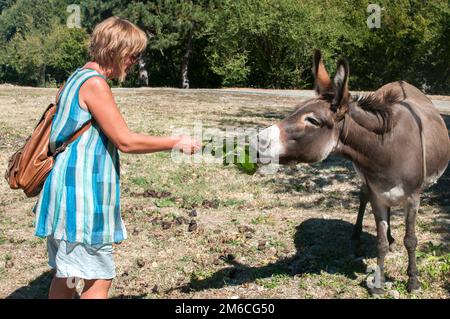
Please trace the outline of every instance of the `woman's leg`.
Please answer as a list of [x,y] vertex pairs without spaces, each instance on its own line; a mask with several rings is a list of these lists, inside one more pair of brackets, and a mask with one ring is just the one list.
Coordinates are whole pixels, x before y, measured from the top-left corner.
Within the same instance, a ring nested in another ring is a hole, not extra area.
[[86,280],[85,278],[84,283],[84,287],[81,295],[81,299],[107,299],[108,297],[109,290],[111,286],[112,282],[112,279],[106,280],[102,279]]
[[69,288],[68,282],[68,278],[57,278],[55,275],[52,280],[49,292],[49,299],[72,299],[75,297],[76,289],[75,287],[71,288]]

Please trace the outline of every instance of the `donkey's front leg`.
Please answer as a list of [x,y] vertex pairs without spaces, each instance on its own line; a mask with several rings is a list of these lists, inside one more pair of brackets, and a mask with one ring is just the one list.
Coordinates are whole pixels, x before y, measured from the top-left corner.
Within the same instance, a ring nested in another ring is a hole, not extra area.
[[368,188],[366,184],[362,184],[359,195],[359,208],[356,222],[353,228],[351,239],[353,252],[358,257],[363,255],[360,238],[361,237],[363,220],[367,204],[369,200]]
[[413,292],[420,289],[420,283],[418,279],[418,270],[416,264],[416,254],[415,254],[417,243],[417,238],[415,232],[415,228],[416,218],[420,203],[420,194],[412,194],[408,199],[405,206],[405,222],[406,230],[404,240],[404,244],[407,250],[409,259],[407,273],[409,277],[407,287],[407,292]]
[[385,275],[384,274],[384,263],[385,257],[389,250],[389,245],[387,233],[388,233],[388,211],[389,207],[385,205],[377,198],[375,194],[371,194],[370,199],[371,204],[372,208],[375,218],[377,231],[377,265],[378,267],[375,280],[375,284],[371,291],[372,294],[383,294],[384,292]]

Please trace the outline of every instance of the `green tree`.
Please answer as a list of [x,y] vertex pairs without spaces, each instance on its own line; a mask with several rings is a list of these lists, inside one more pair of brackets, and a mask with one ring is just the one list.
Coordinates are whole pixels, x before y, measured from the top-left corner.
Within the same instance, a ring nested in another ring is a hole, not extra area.
[[49,34],[43,34],[37,31],[29,32],[24,35],[17,33],[5,47],[4,53],[0,61],[0,65],[3,65],[6,69],[13,70],[15,75],[11,80],[20,79],[21,84],[45,86],[47,82],[63,82],[72,71],[76,68],[84,64],[87,58],[87,51],[86,53],[88,35],[84,29],[71,29],[55,21],[52,30]]
[[373,90],[389,82],[403,79],[420,88],[435,93],[444,90],[449,91],[448,81],[449,77],[450,61],[448,53],[449,7],[448,0],[423,1],[419,0],[401,0],[395,1],[379,0],[379,5],[384,8],[381,13],[381,28],[375,29],[369,29],[365,24],[365,18],[369,15],[364,11],[370,1],[353,1],[347,8],[348,15],[352,17],[351,25],[362,41],[355,45],[354,37],[342,44],[342,51],[346,53],[350,60],[352,86],[358,89]]
[[[314,48],[322,49],[328,69],[333,73],[336,57],[347,56],[351,69],[350,85],[353,90],[371,90],[391,81],[403,79],[430,93],[450,93],[450,9],[448,0],[399,0],[395,1],[381,0],[377,2],[381,7],[381,29],[370,29],[366,24],[370,0],[326,0],[318,2],[313,0],[157,0],[152,1],[98,0],[0,0],[0,81],[31,85],[41,85],[45,82],[60,82],[86,59],[86,40],[96,24],[113,15],[124,17],[139,25],[148,35],[150,40],[145,60],[150,76],[150,85],[192,87],[249,86],[268,88],[312,88],[311,63]],[[68,14],[66,10],[69,4],[80,4],[82,29],[69,30],[65,25]],[[137,73],[134,69],[123,85],[137,86]]]
[[22,35],[21,33],[17,33],[11,40],[6,47],[6,48],[2,63],[6,69],[10,69],[14,70],[14,76],[9,78],[14,82],[14,78],[19,79],[21,84],[32,85],[43,85],[45,81],[45,62],[46,64],[45,52],[41,35],[28,33],[27,35]]
[[327,56],[333,54],[340,43],[350,32],[342,22],[343,13],[337,6],[333,6],[331,1],[319,2],[314,1],[282,0],[278,1],[266,0],[255,0],[237,1],[227,0],[216,10],[208,50],[209,61],[212,69],[223,77],[223,86],[246,85],[251,86],[281,88],[310,86],[311,80],[311,54],[315,48],[321,48]]
[[89,37],[85,29],[81,28],[68,28],[64,25],[56,24],[53,28],[51,33],[47,36],[44,42],[44,46],[47,53],[47,65],[48,81],[60,83],[65,80],[73,72],[75,68],[80,67],[88,60],[88,54],[87,49]]
[[178,69],[179,79],[181,79],[181,87],[185,88],[189,87],[188,69],[193,49],[199,47],[194,45],[194,42],[199,42],[205,35],[206,25],[208,24],[210,13],[216,2],[211,0],[182,1],[174,0],[160,0],[149,2],[142,2],[132,1],[124,10],[116,11],[117,14],[126,18],[140,26],[150,36],[149,53],[150,63],[154,63],[156,59],[168,62],[166,56],[172,60],[165,65],[171,65],[174,70],[169,73],[173,74],[175,69]]
[[43,1],[23,0],[18,0],[13,3],[5,1],[5,7],[0,17],[0,40],[3,44],[8,41],[17,33],[21,33],[22,35],[35,30],[45,33],[49,32],[53,21],[57,20],[62,23],[65,18],[65,0],[47,0]]
[[13,5],[14,1],[15,0],[0,0],[0,13],[4,11],[4,10],[8,8],[12,5]]
[[[81,12],[81,26],[86,29],[88,33],[91,33],[94,28],[97,24],[121,11],[129,5],[130,1],[122,0],[65,0],[67,5],[72,4],[79,5]],[[133,0],[130,2],[139,2],[134,0]]]

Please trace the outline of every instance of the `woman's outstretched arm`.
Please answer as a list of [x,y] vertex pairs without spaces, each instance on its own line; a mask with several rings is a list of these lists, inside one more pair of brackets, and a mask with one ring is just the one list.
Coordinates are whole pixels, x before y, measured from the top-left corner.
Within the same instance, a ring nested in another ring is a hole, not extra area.
[[110,88],[106,81],[99,77],[92,77],[83,84],[80,90],[79,95],[80,105],[86,105],[89,111],[104,133],[121,152],[128,153],[147,153],[170,150],[174,148],[179,149],[185,153],[192,154],[200,149],[200,143],[187,136],[169,136],[163,137],[151,136],[141,133],[134,132],[129,129],[116,104]]

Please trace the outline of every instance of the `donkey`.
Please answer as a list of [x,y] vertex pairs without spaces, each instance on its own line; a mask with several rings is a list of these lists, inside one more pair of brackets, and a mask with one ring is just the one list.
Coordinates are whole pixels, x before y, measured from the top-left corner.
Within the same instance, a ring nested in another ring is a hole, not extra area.
[[[316,97],[305,101],[299,105],[292,114],[280,122],[262,131],[251,143],[252,148],[257,149],[259,161],[266,163],[276,158],[280,164],[295,162],[313,163],[322,161],[331,154],[336,154],[351,160],[356,171],[362,181],[359,212],[352,236],[354,247],[358,251],[364,213],[367,203],[370,202],[375,218],[377,233],[377,264],[379,268],[379,284],[370,290],[374,294],[382,294],[385,280],[384,269],[384,259],[393,241],[390,230],[390,210],[392,206],[404,205],[406,231],[404,242],[409,258],[407,273],[408,278],[407,291],[412,292],[420,289],[415,252],[417,244],[415,225],[422,190],[435,182],[444,172],[450,159],[450,140],[444,121],[430,100],[418,89],[404,81],[400,81],[387,84],[370,94],[363,96],[352,96],[348,90],[349,68],[348,62],[343,58],[338,61],[336,74],[332,83],[324,66],[321,53],[317,50],[314,55],[313,71],[315,79]],[[261,145],[269,146],[262,150]]]
[[140,56],[138,61],[139,67],[139,80],[141,85],[149,86],[148,85],[148,73],[145,67],[146,64],[144,58],[141,56]]

